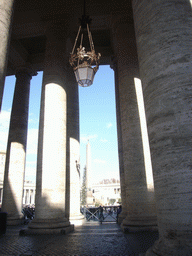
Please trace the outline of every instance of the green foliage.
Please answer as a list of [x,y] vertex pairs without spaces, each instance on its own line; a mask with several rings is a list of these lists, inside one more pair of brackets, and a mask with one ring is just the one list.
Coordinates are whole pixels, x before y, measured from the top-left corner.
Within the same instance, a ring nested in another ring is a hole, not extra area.
[[118,201],[117,201],[120,205],[122,203],[121,198],[118,198]]
[[115,203],[116,199],[110,199],[109,202],[110,205],[113,205]]

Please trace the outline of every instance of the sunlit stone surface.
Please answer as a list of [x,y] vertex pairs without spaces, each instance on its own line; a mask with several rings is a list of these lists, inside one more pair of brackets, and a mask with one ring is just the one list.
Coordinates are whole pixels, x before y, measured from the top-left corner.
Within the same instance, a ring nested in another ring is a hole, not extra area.
[[16,78],[16,83],[15,87],[14,98],[12,108],[10,125],[9,129],[9,133],[5,166],[4,181],[4,186],[2,207],[2,211],[8,212],[8,219],[7,224],[12,225],[21,224],[22,212],[21,214],[22,206],[23,187],[24,179],[25,163],[26,147],[27,137],[28,117],[29,97],[30,85],[30,81],[33,73],[31,69],[27,68],[21,68],[17,71]]
[[0,3],[0,108],[1,110],[3,92],[7,66],[8,56],[8,50],[10,38],[11,30],[11,25],[13,10],[13,6],[14,0],[2,0]]
[[82,220],[84,217],[80,212],[80,163],[79,140],[79,103],[78,86],[72,69],[70,67],[67,73],[68,79],[67,88],[67,92],[68,99],[67,104],[67,154],[66,165],[67,171],[66,188],[67,186],[66,193],[66,217],[69,218],[70,222],[75,225],[82,222]]
[[120,112],[123,150],[124,174],[124,180],[126,195],[126,205],[127,215],[122,224],[122,228],[126,231],[132,231],[143,229],[151,229],[155,228],[157,224],[156,217],[156,211],[154,195],[154,190],[148,188],[144,162],[143,147],[140,126],[140,122],[138,106],[135,87],[134,78],[139,77],[137,54],[133,28],[133,24],[122,24],[119,20],[114,28],[114,32],[116,36],[117,56],[118,83],[119,89]]
[[141,76],[144,92],[148,128],[154,177],[154,181],[157,204],[158,223],[160,236],[158,241],[146,255],[192,255],[192,238],[191,234],[192,226],[191,181],[192,183],[191,160],[192,117],[191,112],[192,106],[191,101],[192,91],[191,87],[192,75],[191,63],[192,49],[191,33],[192,23],[192,14],[190,4],[188,0],[180,1],[174,4],[171,0],[164,1],[164,5],[160,0],[151,2],[150,1],[133,1],[135,27]]
[[124,165],[123,154],[122,135],[122,130],[120,114],[120,102],[119,93],[118,74],[117,65],[117,61],[115,58],[111,67],[113,68],[115,76],[115,88],[116,106],[116,110],[117,124],[118,142],[118,147],[119,165],[120,178],[121,192],[121,201],[122,211],[118,216],[118,223],[121,224],[124,218],[125,219],[127,215],[126,192],[125,181],[124,174]]
[[[67,119],[67,104],[66,77],[64,71],[60,67],[64,67],[61,52],[62,44],[51,33],[51,29],[50,27],[48,38],[46,52],[46,65],[44,70],[42,90],[40,119],[39,136],[38,148],[37,171],[36,197],[35,204],[35,218],[29,225],[27,230],[20,232],[25,234],[46,233],[66,233],[74,229],[73,228],[65,216],[65,203],[66,181],[66,139],[67,133],[66,129]],[[61,65],[54,68],[52,68],[52,62],[55,62]],[[55,47],[57,47],[58,51],[55,55]]]
[[[105,65],[111,64],[112,60],[116,59],[118,70],[116,76],[118,80],[119,102],[117,102],[119,147],[120,165],[123,207],[122,220],[127,215],[123,223],[128,231],[133,226],[141,228],[154,225],[156,218],[154,202],[153,179],[157,203],[157,209],[160,238],[148,252],[147,255],[191,255],[192,240],[191,235],[192,230],[191,177],[191,149],[192,119],[191,115],[192,47],[191,33],[192,25],[192,0],[158,0],[154,1],[142,0],[111,1],[105,0],[87,3],[87,12],[92,20],[91,28],[95,47],[102,54],[101,63]],[[35,234],[39,233],[68,232],[73,228],[68,221],[70,215],[76,210],[73,203],[69,204],[71,198],[77,193],[77,189],[69,189],[74,187],[78,179],[74,160],[78,159],[78,119],[75,113],[78,105],[74,91],[71,108],[72,112],[68,111],[69,105],[68,86],[72,80],[67,78],[69,65],[68,60],[72,47],[66,48],[66,38],[73,38],[73,43],[78,27],[78,19],[82,14],[82,2],[77,0],[67,0],[63,1],[47,0],[32,1],[16,0],[15,5],[13,24],[11,24],[13,0],[1,0],[0,7],[0,99],[3,91],[4,76],[15,75],[18,68],[29,62],[35,71],[44,71],[39,136],[37,175],[36,217],[31,223],[28,230]],[[24,134],[20,136],[17,128],[17,118],[19,114],[26,121],[26,113],[22,114],[20,109],[15,112],[16,121],[12,134],[15,140],[10,140],[7,152],[7,163],[5,179],[5,197],[3,209],[14,215],[16,219],[20,218],[21,194],[25,153]],[[143,88],[153,170],[153,177],[150,169],[146,164],[146,136],[142,135],[141,110],[138,106],[140,99],[136,97],[137,89],[135,80],[140,78]],[[137,48],[135,44],[134,33],[136,33]],[[77,130],[69,134],[73,127]],[[26,106],[26,102],[22,102],[21,106]],[[75,182],[69,179],[74,176]],[[139,59],[139,66],[137,59],[137,51]],[[122,133],[121,139],[119,129]],[[21,96],[22,101],[25,97]]]

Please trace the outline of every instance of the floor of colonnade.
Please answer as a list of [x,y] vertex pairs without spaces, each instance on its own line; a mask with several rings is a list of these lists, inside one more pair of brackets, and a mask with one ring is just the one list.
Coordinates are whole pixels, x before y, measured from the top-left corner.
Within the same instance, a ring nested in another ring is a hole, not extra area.
[[7,227],[7,231],[5,235],[0,235],[0,255],[31,256],[37,256],[68,255],[85,255],[89,256],[98,255],[102,256],[103,255],[114,255],[118,256],[123,255],[135,256],[144,255],[143,253],[151,246],[158,237],[157,232],[142,232],[138,233],[124,234],[118,224],[114,223],[105,223],[101,224],[97,222],[92,221],[88,222],[85,222],[84,225],[76,227],[74,232],[67,235],[63,235],[19,236],[19,230],[23,227]]

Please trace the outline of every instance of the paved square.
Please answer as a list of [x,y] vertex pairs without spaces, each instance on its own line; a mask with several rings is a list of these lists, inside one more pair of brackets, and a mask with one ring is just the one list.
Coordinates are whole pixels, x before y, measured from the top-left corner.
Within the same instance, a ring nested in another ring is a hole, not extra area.
[[146,251],[154,242],[158,237],[157,232],[144,232],[124,234],[118,224],[114,223],[105,223],[101,224],[94,221],[85,222],[83,226],[76,227],[74,232],[67,235],[48,235],[26,236],[19,236],[19,230],[23,227],[8,227],[5,235],[0,236],[0,255],[29,256],[40,256],[63,255],[117,255],[123,255],[136,256]]

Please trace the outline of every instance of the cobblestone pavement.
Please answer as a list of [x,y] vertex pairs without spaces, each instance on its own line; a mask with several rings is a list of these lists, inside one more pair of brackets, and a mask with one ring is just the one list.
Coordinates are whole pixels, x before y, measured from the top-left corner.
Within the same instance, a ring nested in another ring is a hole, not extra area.
[[144,253],[154,242],[158,237],[157,232],[144,232],[125,234],[122,232],[118,224],[114,223],[105,223],[101,224],[97,222],[91,221],[89,222],[85,222],[83,226],[77,226],[74,232],[66,235],[48,235],[26,236],[19,236],[19,230],[23,227],[8,227],[6,234],[0,236],[0,255],[19,256],[44,256],[65,255],[78,256],[82,255],[87,256],[91,255],[108,256],[106,255],[112,256],[113,255],[118,256],[122,255],[137,256],[141,253]]

